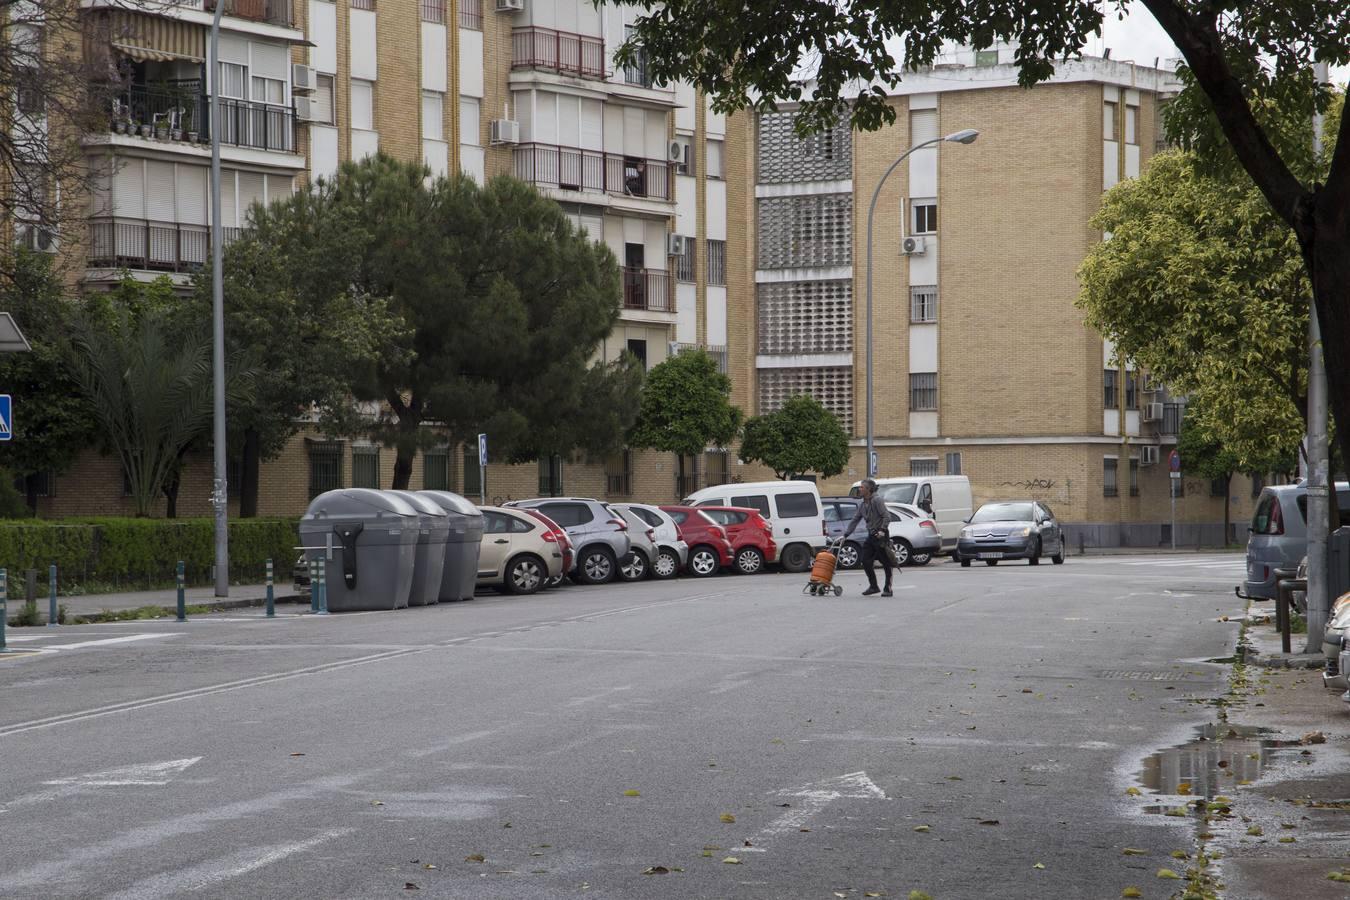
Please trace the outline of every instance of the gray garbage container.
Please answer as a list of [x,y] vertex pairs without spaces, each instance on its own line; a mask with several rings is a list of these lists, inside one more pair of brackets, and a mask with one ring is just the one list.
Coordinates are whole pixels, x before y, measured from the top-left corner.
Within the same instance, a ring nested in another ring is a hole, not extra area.
[[441,580],[440,601],[446,601],[473,598],[484,522],[482,514],[474,504],[460,495],[446,491],[426,490],[419,493],[433,501],[446,511],[449,526],[444,567]]
[[[308,548],[334,547],[333,557],[327,564],[327,606],[330,611],[386,610],[407,607],[412,586],[420,527],[420,514],[407,500],[393,493],[367,489],[344,489],[323,493],[313,500],[298,527],[302,545]],[[325,549],[308,549],[304,552],[308,559],[316,560],[325,556]]]
[[412,587],[409,599],[409,606],[438,604],[442,578],[449,525],[448,514],[439,504],[413,491],[389,491],[406,501],[419,512],[420,524]]

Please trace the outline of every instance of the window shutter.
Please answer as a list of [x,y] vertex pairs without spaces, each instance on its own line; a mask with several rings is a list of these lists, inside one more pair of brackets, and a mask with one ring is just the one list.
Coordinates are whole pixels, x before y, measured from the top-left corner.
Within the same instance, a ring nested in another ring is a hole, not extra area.
[[208,171],[205,167],[186,165],[179,165],[176,172],[177,188],[176,192],[177,212],[177,221],[181,223],[200,225],[207,225],[207,207]]
[[927,141],[933,140],[939,137],[939,126],[937,110],[919,110],[911,113],[911,139],[910,146],[914,146]]

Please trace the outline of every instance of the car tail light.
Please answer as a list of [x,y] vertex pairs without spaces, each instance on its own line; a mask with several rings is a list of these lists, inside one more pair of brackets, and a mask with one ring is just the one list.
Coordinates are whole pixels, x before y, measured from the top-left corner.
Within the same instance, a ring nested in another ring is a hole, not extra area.
[[1272,505],[1269,522],[1266,533],[1273,535],[1284,535],[1283,517],[1281,504],[1277,502]]
[[558,543],[558,537],[552,530],[545,529],[541,536],[543,541],[547,542]]
[[930,520],[924,520],[919,523],[919,527],[933,531],[937,531],[938,530],[934,522]]
[[713,525],[713,532],[723,540],[727,540],[728,538],[726,530],[721,525]]
[[608,520],[607,524],[615,525],[619,531],[627,531],[628,527],[627,523],[617,518]]

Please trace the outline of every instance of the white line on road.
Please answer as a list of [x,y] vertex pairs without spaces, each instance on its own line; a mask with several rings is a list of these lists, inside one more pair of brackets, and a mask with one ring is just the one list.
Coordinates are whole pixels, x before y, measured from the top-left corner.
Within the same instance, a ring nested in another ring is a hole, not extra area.
[[842,798],[855,799],[886,799],[886,795],[863,771],[859,771],[805,786],[797,789],[780,791],[778,796],[798,798],[799,806],[773,820],[742,848],[737,848],[737,852],[766,852],[769,839],[784,833],[800,830],[810,818],[834,801]]
[[43,649],[68,650],[107,645],[121,644],[161,638],[180,636],[182,632],[174,633],[141,633],[111,638],[107,638],[68,644],[55,644]]

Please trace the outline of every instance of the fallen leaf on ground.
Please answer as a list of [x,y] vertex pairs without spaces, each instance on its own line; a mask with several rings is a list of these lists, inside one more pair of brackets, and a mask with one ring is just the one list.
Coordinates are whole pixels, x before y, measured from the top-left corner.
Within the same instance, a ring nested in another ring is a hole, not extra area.
[[876,892],[865,892],[863,897],[870,898],[874,898],[881,897],[883,894]]
[[1131,787],[1126,790],[1127,795],[1132,796],[1139,796],[1143,793],[1139,788],[1135,787]]
[[295,752],[288,754],[292,757],[301,757],[305,756],[305,754],[300,752]]
[[1132,856],[1140,856],[1147,855],[1147,851],[1142,849],[1126,847],[1127,848],[1123,848],[1123,855]]
[[429,870],[435,870],[438,868],[436,865],[429,863],[423,865],[423,868]]
[[628,789],[623,792],[624,797],[640,797],[640,792],[635,789]]
[[1020,693],[1029,694],[1034,693],[1033,689],[1027,688],[1023,688]]
[[926,825],[918,825],[913,828],[914,832],[924,833],[930,831],[930,826]]
[[1191,794],[1191,784],[1188,782],[1182,782],[1177,785],[1176,794],[1186,796]]
[[465,862],[473,862],[480,863],[485,861],[484,855],[475,853],[465,857]]
[[1122,892],[1122,897],[1127,898],[1138,898],[1142,897],[1142,893],[1139,888],[1131,886],[1132,887],[1126,887]]
[[917,890],[912,890],[908,896],[908,900],[932,900],[931,896],[924,892]]
[[958,776],[950,775],[952,776],[946,776],[946,779],[950,781],[963,781],[962,777]]
[[1259,836],[1263,835],[1263,829],[1258,825],[1251,825],[1247,830],[1247,834],[1251,836]]
[[1171,869],[1163,868],[1156,873],[1157,878],[1170,880],[1180,880],[1181,876]]
[[377,807],[385,805],[383,801],[375,800],[370,801],[371,805]]
[[670,869],[664,866],[652,866],[643,870],[642,874],[645,875],[666,874],[670,874]]
[[986,820],[981,820],[978,824],[986,826],[995,826],[1000,825],[1000,821],[995,819],[990,819]]
[[735,823],[736,820],[734,815],[729,813],[724,813],[719,816],[720,821],[724,823]]
[[1179,850],[1175,850],[1171,852],[1170,856],[1175,859],[1184,860],[1188,858],[1188,854],[1184,851]]
[[1038,862],[1031,866],[1035,869],[1042,870],[1047,867],[1042,863]]
[[732,864],[737,865],[741,864],[741,860],[738,857],[730,856],[723,859],[722,862],[725,864]]
[[405,882],[404,889],[407,890],[420,890],[420,887],[416,883],[410,882]]
[[1278,840],[1279,843],[1291,844],[1296,842],[1295,838],[1291,836],[1284,837],[1280,837]]

